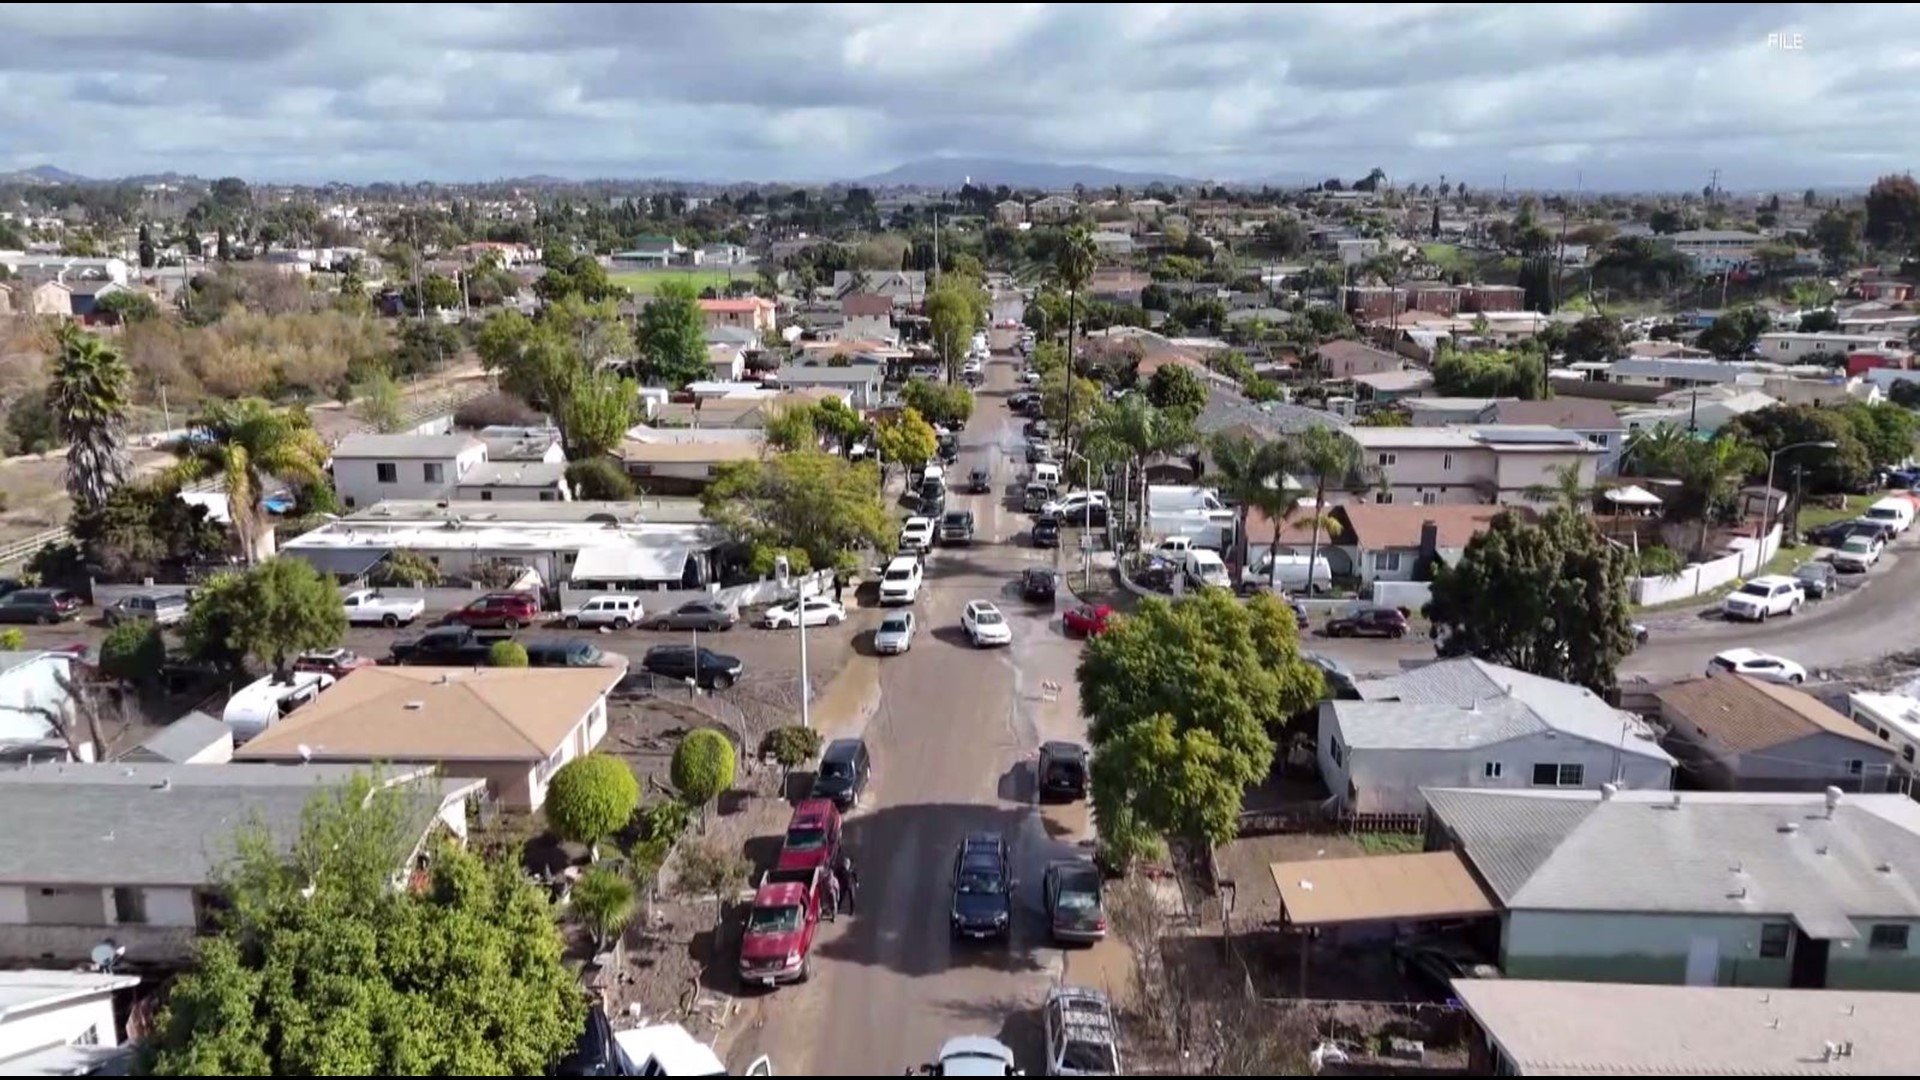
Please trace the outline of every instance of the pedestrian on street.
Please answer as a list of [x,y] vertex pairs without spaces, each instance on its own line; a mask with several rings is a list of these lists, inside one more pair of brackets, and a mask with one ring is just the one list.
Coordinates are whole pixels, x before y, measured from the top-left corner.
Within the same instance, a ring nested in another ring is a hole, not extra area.
[[837,871],[830,874],[826,884],[827,890],[826,921],[837,921],[841,900],[841,888],[839,875]]
[[835,861],[833,871],[836,882],[838,895],[844,899],[847,913],[852,914],[856,913],[858,884],[857,873],[849,856],[843,852]]
[[844,583],[844,576],[837,571],[834,576],[834,599],[835,603],[841,603]]

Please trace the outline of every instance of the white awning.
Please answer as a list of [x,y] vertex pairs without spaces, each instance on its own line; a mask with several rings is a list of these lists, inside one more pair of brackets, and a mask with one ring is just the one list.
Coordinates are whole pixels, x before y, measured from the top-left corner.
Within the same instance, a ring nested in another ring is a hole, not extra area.
[[1652,507],[1662,505],[1662,499],[1635,484],[1624,487],[1612,489],[1606,492],[1605,497],[1611,503],[1627,506]]
[[646,547],[634,545],[623,545],[583,549],[578,553],[569,578],[574,582],[629,581],[658,582],[680,582],[692,550],[682,547]]

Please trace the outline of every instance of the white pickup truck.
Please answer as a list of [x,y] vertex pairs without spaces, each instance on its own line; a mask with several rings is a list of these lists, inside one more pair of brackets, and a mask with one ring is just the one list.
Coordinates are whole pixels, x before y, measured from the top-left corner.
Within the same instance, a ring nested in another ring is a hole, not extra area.
[[394,627],[410,624],[421,616],[425,609],[425,599],[388,597],[376,589],[361,589],[346,594],[342,601],[348,623],[355,626],[374,625]]

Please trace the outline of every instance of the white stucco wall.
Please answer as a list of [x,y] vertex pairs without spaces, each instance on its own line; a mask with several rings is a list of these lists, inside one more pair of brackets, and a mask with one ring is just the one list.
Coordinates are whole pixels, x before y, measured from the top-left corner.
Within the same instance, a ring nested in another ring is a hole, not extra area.
[[22,885],[0,886],[0,925],[14,925],[23,924],[27,921],[26,890]]
[[[1583,771],[1581,788],[1594,789],[1615,779],[1618,766],[1620,785],[1629,789],[1668,790],[1672,784],[1672,769],[1666,763],[1620,753],[1610,746],[1574,738],[1541,734],[1523,737],[1490,747],[1460,751],[1363,749],[1350,754],[1347,773],[1356,789],[1356,803],[1347,809],[1360,813],[1422,813],[1426,807],[1420,787],[1451,787],[1499,789],[1530,789],[1535,764],[1579,764]],[[1497,778],[1486,775],[1489,763],[1500,766]],[[1334,796],[1344,794],[1345,778],[1340,787],[1328,786]]]
[[57,681],[62,674],[70,677],[72,660],[68,655],[48,653],[32,659],[0,673],[0,739],[30,741],[45,738],[52,734],[52,728],[36,711],[63,710],[69,697]]
[[[351,500],[349,505],[363,509],[381,500],[430,500],[444,498],[453,493],[459,481],[471,467],[486,460],[485,444],[476,443],[453,458],[436,459],[408,458],[335,458],[332,467],[336,490],[343,500]],[[379,466],[383,464],[393,465],[396,473],[394,483],[380,483]],[[424,467],[429,464],[440,465],[442,478],[437,481],[426,480]]]
[[146,925],[169,927],[194,927],[196,923],[196,913],[193,891],[187,888],[150,888],[145,890]]
[[7,1060],[53,1046],[71,1045],[85,1036],[89,1028],[93,1029],[93,1042],[102,1047],[114,1047],[120,1044],[115,1018],[111,991],[49,1009],[31,1010],[0,1024],[0,1060]]

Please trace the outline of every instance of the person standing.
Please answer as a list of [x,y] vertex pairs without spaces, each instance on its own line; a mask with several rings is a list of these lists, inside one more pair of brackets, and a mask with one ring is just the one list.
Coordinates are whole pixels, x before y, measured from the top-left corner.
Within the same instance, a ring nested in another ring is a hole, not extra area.
[[855,913],[857,902],[857,875],[850,857],[843,851],[836,858],[833,865],[833,872],[837,887],[836,892],[844,900],[847,914]]
[[837,867],[830,873],[826,883],[827,898],[825,917],[827,921],[837,921],[841,903],[841,885],[840,876]]

